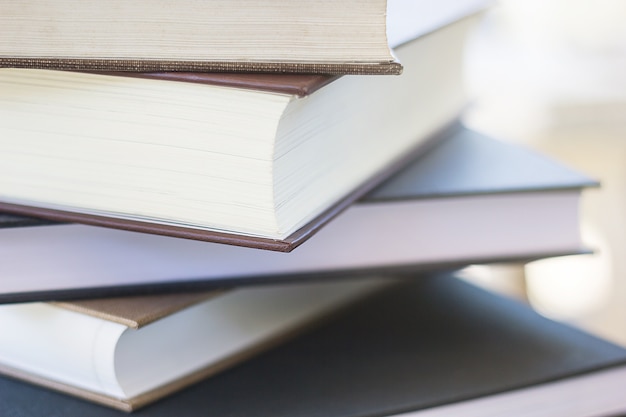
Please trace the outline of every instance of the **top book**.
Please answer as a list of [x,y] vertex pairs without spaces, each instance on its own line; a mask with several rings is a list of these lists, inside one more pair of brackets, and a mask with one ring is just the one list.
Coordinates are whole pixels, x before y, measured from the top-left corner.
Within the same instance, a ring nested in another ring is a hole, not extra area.
[[331,74],[398,74],[403,70],[390,49],[399,45],[406,28],[398,27],[393,16],[411,14],[411,30],[426,33],[446,19],[450,12],[485,5],[483,0],[454,1],[412,0],[347,0],[343,1],[321,0],[294,1],[286,0],[203,0],[162,0],[155,2],[148,0],[114,0],[92,1],[66,0],[4,0],[0,17],[0,67],[102,71],[275,72]]
[[10,68],[0,68],[0,206],[5,212],[167,235],[289,252],[308,238],[326,222],[429,146],[439,131],[456,118],[466,105],[462,69],[464,42],[481,15],[464,4],[447,10],[440,17],[413,24],[417,13],[410,8],[392,18],[399,30],[397,53],[406,67],[400,77],[287,74],[133,73],[93,73]]
[[73,70],[162,71],[286,72],[342,74],[399,74],[402,69],[389,48],[386,35],[386,0],[357,1],[310,0],[306,1],[276,0],[240,1],[228,0],[163,0],[155,3],[149,0],[60,1],[38,0],[18,1],[3,1],[0,19],[0,62],[1,66]]

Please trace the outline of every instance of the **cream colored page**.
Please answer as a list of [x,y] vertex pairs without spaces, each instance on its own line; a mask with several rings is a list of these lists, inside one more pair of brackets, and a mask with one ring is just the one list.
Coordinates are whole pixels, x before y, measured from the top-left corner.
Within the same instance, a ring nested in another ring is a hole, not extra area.
[[348,57],[357,56],[363,62],[389,60],[389,51],[383,34],[385,26],[384,0],[367,1],[349,0],[338,2],[330,0],[295,1],[287,0],[249,1],[217,0],[160,0],[157,8],[152,0],[103,0],[95,2],[76,0],[33,0],[27,1],[3,1],[0,19],[0,56],[113,58],[120,59],[144,58],[160,60],[237,61],[326,61],[343,62]]

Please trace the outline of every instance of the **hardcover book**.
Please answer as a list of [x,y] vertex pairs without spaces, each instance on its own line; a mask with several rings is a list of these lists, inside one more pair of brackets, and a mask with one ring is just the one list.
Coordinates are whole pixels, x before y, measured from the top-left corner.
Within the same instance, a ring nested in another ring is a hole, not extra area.
[[[406,66],[402,77],[289,75],[145,74],[138,76],[4,68],[0,70],[0,206],[8,212],[144,232],[284,251],[290,251],[322,227],[326,222],[425,148],[449,122],[458,116],[466,102],[462,79],[463,44],[478,16],[457,13],[422,32],[407,24],[395,50]],[[411,15],[399,14],[398,19],[411,23]]]
[[399,74],[402,68],[390,51],[386,36],[386,0],[372,0],[365,3],[353,0],[337,2],[321,0],[298,2],[283,0],[266,0],[250,2],[229,0],[205,0],[201,2],[189,0],[161,1],[157,4],[147,0],[61,1],[29,0],[25,1],[5,1],[0,19],[0,65],[16,67],[73,70],[171,71],[278,72],[381,74]]
[[[518,416],[552,417],[557,416],[580,417],[621,415],[626,412],[623,383],[626,377],[626,350],[566,325],[542,317],[525,305],[478,288],[449,276],[431,276],[415,275],[412,280],[380,290],[350,305],[291,340],[137,412],[141,416],[285,416],[366,417],[373,416],[434,417],[451,415],[485,417]],[[123,413],[7,378],[0,380],[0,399],[4,412],[15,417],[49,416],[52,409],[65,416],[114,417]]]
[[57,303],[32,303],[0,305],[0,372],[17,378],[125,411],[135,410],[222,370],[284,340],[316,319],[384,285],[386,280],[374,278],[339,282],[310,283],[299,285],[268,286],[203,293],[171,294]]
[[189,0],[162,0],[156,5],[148,0],[60,1],[30,0],[26,1],[4,1],[0,22],[0,66],[13,67],[72,70],[145,71],[258,72],[338,74],[400,74],[402,67],[388,46],[397,44],[396,34],[410,26],[410,31],[427,31],[462,14],[473,12],[485,6],[485,0],[444,1],[418,0],[374,0],[363,2],[352,0],[338,2],[323,0],[296,2],[285,0],[259,0],[252,2],[229,0],[207,0],[200,2]]
[[130,294],[139,292],[211,288],[268,282],[295,281],[347,275],[449,268],[474,263],[537,259],[543,257],[576,253],[584,249],[579,227],[579,202],[582,188],[597,185],[594,180],[553,160],[516,145],[496,140],[457,125],[440,144],[341,214],[303,245],[289,254],[74,224],[0,229],[0,263],[4,275],[0,283],[0,302],[27,301]]

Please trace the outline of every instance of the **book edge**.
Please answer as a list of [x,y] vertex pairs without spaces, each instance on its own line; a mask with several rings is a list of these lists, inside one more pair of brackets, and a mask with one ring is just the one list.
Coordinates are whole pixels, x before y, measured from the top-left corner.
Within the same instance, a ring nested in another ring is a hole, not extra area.
[[367,63],[363,62],[328,63],[322,62],[276,62],[250,61],[246,62],[226,61],[180,61],[139,59],[92,59],[70,58],[34,57],[0,57],[0,67],[73,71],[109,71],[132,72],[185,72],[266,73],[320,74],[339,75],[401,75],[403,67],[399,61],[393,60]]

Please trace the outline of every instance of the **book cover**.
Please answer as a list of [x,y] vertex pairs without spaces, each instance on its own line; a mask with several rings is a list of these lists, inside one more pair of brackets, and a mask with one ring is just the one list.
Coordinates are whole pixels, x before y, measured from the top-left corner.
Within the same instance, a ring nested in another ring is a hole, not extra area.
[[62,301],[52,302],[53,305],[82,314],[124,325],[132,329],[138,329],[191,306],[223,294],[225,290],[213,290],[211,291],[184,292],[174,293],[138,295],[134,296],[88,299],[84,300]]
[[583,188],[598,185],[594,180],[551,159],[514,144],[502,142],[457,125],[456,130],[436,147],[333,220],[301,247],[289,254],[73,224],[0,229],[0,263],[4,272],[0,287],[0,301],[6,302],[110,296],[155,291],[187,290],[283,281],[297,281],[380,272],[451,268],[472,263],[519,261],[576,253],[586,250],[579,231],[579,201]]
[[[626,350],[566,325],[545,318],[518,302],[493,294],[451,277],[415,275],[413,279],[371,295],[278,347],[137,412],[141,416],[322,416],[332,417],[381,416],[526,416],[551,417],[557,414],[578,417],[596,415],[620,415],[626,411],[621,385],[626,374]],[[0,397],[4,410],[14,416],[48,416],[53,409],[67,417],[88,415],[96,417],[117,416],[122,413],[9,379],[0,380]]]

